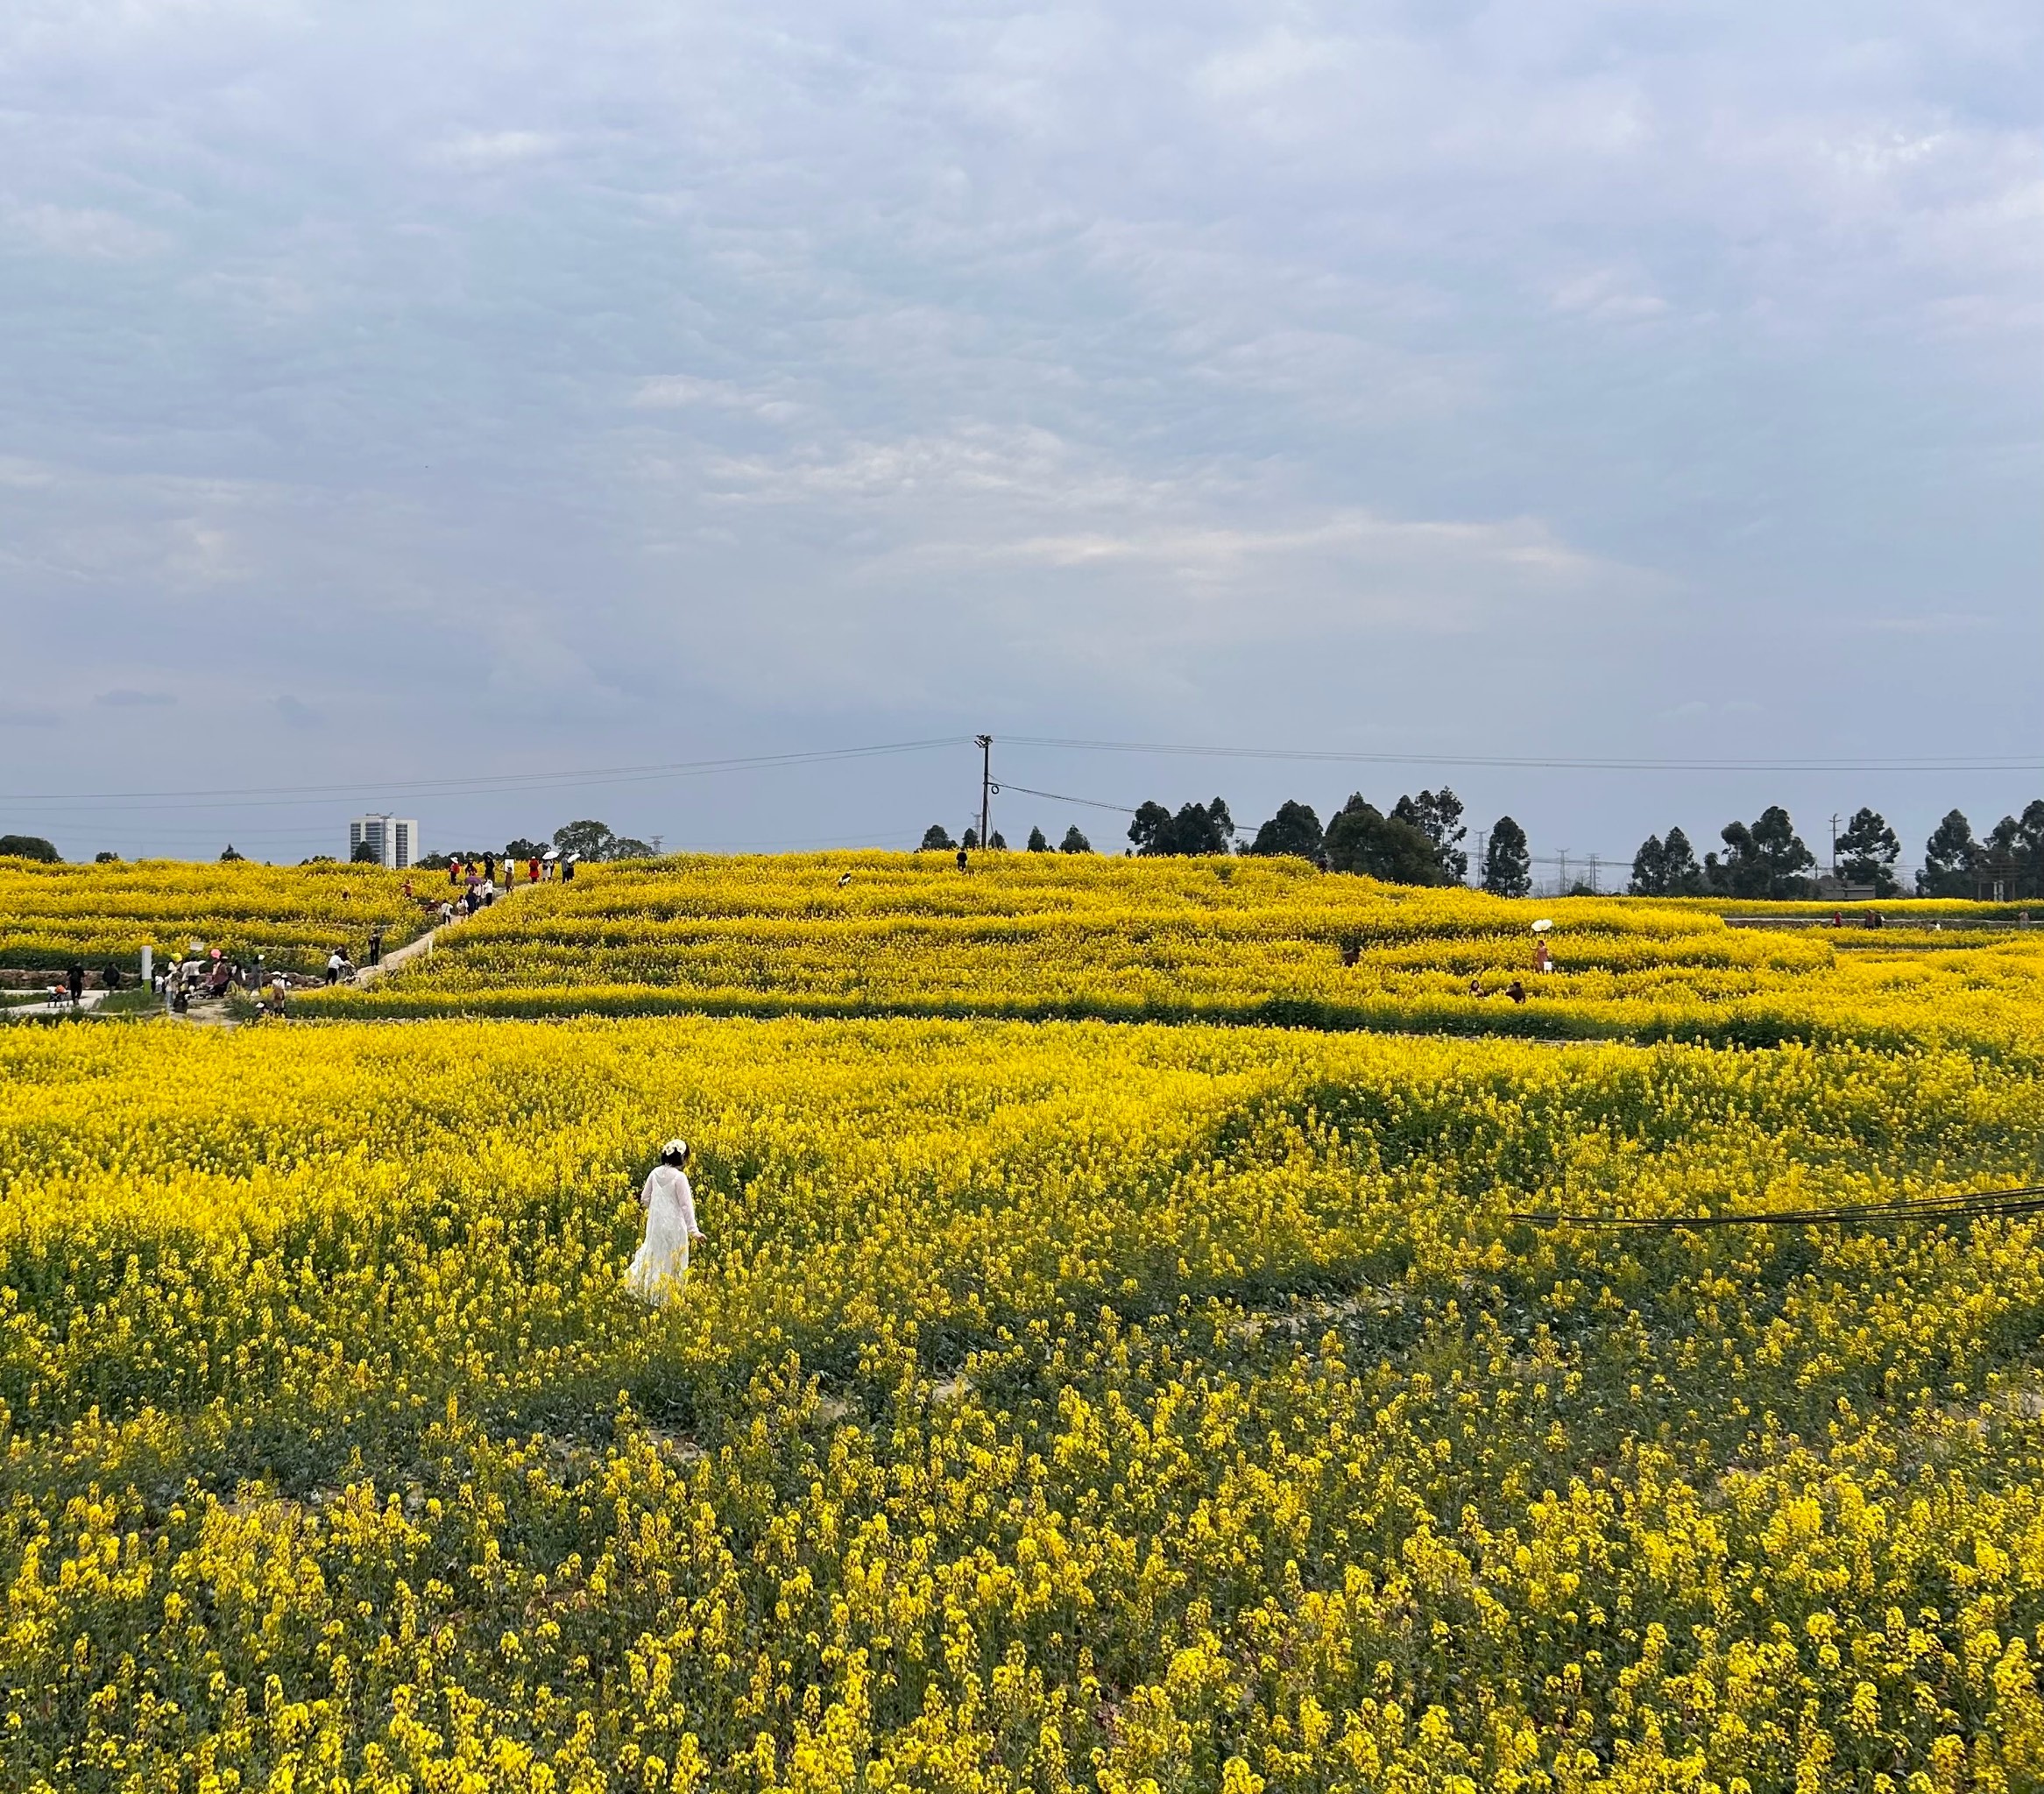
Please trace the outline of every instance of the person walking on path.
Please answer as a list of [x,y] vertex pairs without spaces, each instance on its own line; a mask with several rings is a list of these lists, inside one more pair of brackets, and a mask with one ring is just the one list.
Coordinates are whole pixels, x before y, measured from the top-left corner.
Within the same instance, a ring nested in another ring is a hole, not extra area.
[[689,1267],[691,1244],[704,1237],[698,1228],[691,1187],[683,1168],[690,1153],[687,1142],[677,1138],[668,1141],[661,1148],[660,1162],[648,1174],[640,1197],[647,1216],[643,1240],[626,1275],[626,1289],[655,1307],[665,1305],[678,1295]]
[[70,1004],[76,1007],[81,1002],[85,978],[85,971],[81,963],[74,960],[68,969],[66,976]]
[[336,949],[329,955],[326,970],[326,981],[329,985],[334,985],[339,979],[343,964],[343,957],[339,950]]

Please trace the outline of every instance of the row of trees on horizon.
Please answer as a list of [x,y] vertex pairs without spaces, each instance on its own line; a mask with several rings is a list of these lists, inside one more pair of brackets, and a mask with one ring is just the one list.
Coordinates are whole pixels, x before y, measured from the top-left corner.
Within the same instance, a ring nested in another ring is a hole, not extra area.
[[[1468,883],[1470,869],[1462,802],[1446,787],[1400,796],[1387,813],[1354,794],[1324,827],[1312,806],[1288,800],[1244,842],[1223,799],[1183,804],[1176,812],[1152,800],[1138,808],[1128,828],[1129,852],[1140,857],[1241,854],[1301,857],[1328,870],[1361,873],[1390,882],[1425,886]],[[1815,895],[1818,858],[1799,836],[1787,809],[1776,804],[1750,823],[1734,819],[1718,831],[1722,849],[1698,856],[1680,826],[1643,841],[1633,859],[1627,894],[1648,896],[1715,895],[1780,901]],[[2008,898],[2044,897],[2044,798],[1977,838],[1963,811],[1949,811],[1928,838],[1913,882],[1918,896],[1971,898],[1984,879],[1999,879]],[[1862,807],[1836,837],[1833,861],[1840,882],[1886,899],[1902,894],[1899,838],[1878,811]],[[1531,855],[1524,830],[1507,814],[1486,830],[1477,884],[1495,894],[1522,897],[1532,892]],[[931,825],[921,843],[923,850],[976,849],[975,830],[954,842],[942,825]],[[1057,850],[1066,853],[1093,851],[1075,825]],[[1029,851],[1051,851],[1041,829],[1031,830]],[[996,850],[1008,844],[996,830],[987,844]],[[1577,884],[1570,894],[1590,894],[1588,884]]]
[[[1415,886],[1465,884],[1471,878],[1463,803],[1446,786],[1399,797],[1387,813],[1354,793],[1324,827],[1312,805],[1288,800],[1246,840],[1221,797],[1171,809],[1153,800],[1140,806],[1128,828],[1128,852],[1142,857],[1241,854],[1300,857],[1323,867]],[[1800,837],[1786,809],[1777,804],[1750,823],[1734,820],[1719,830],[1721,847],[1699,857],[1680,826],[1643,841],[1634,857],[1626,893],[1646,896],[1718,895],[1768,901],[1815,895],[1818,858]],[[2008,900],[2044,899],[2044,798],[1977,837],[1963,811],[1949,810],[1929,837],[1912,884],[1918,896],[1970,898],[1988,881],[2000,882]],[[1884,899],[1903,895],[1899,839],[1878,811],[1862,807],[1836,837],[1833,861],[1840,881]],[[555,850],[591,861],[652,858],[658,847],[582,818],[555,830],[549,840],[514,838],[501,856],[519,861]],[[1524,829],[1507,814],[1486,830],[1475,881],[1482,889],[1506,897],[1532,893],[1532,858]],[[0,834],[0,854],[57,863],[57,849],[42,837]],[[1092,842],[1073,824],[1055,848],[1040,828],[1032,828],[1026,844],[1030,852],[1091,853]],[[923,850],[977,851],[980,844],[972,828],[958,841],[936,823],[922,837]],[[478,851],[423,856],[421,869],[444,868],[451,858],[481,859]],[[994,830],[986,845],[1005,850],[1006,839]],[[1588,894],[1590,886],[1578,883],[1569,894]],[[221,859],[243,858],[230,844]],[[315,855],[305,864],[332,863]]]

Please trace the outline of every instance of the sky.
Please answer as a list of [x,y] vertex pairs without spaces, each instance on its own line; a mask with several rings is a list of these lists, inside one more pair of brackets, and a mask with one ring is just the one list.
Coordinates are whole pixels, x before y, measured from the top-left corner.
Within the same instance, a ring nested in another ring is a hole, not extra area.
[[[1121,807],[1225,796],[1236,819],[1450,783],[1478,827],[1512,814],[1542,854],[1619,858],[1673,823],[1706,847],[1725,821],[1784,802],[1821,856],[1832,813],[1882,809],[1912,858],[1949,807],[1984,827],[2044,791],[2037,722],[2044,643],[2044,14],[2020,4],[458,4],[205,0],[11,0],[0,22],[0,828],[49,835],[67,856],[334,853],[359,809],[418,816],[428,846],[484,845],[589,815],[672,849],[894,844],[972,819],[987,731],[1003,790],[996,826],[1122,842]],[[923,742],[906,752],[606,780],[559,775]],[[1030,745],[1078,740],[1354,757],[1287,760]]]

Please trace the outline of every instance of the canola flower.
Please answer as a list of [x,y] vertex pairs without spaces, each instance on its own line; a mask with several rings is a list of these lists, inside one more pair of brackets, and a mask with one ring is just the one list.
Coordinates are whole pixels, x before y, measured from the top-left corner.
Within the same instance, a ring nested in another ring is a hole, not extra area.
[[262,951],[272,968],[315,971],[338,944],[361,955],[371,929],[381,930],[387,948],[399,947],[422,927],[424,894],[436,894],[430,874],[417,873],[421,901],[404,898],[405,874],[364,864],[273,867],[246,861],[221,863],[141,861],[85,865],[53,864],[0,858],[0,966],[58,969],[78,958],[95,969],[110,961],[132,972],[144,945],[152,946],[158,958],[186,951],[194,939],[237,957]]
[[[1562,1047],[1200,1027],[685,1019],[194,1031],[162,1024],[0,1035],[0,1761],[25,1789],[1000,1790],[2024,1789],[2044,1778],[2044,1435],[2038,1225],[1535,1234],[1505,1219],[1526,1204],[1675,1216],[2026,1182],[2044,1144],[2038,1057],[1941,1046]],[[675,1309],[649,1314],[619,1294],[646,1154],[686,1115],[711,1248]]]
[[[2010,920],[2013,908],[1944,902],[1883,905],[1894,927],[1883,930],[1729,928],[1716,902],[1578,899],[1503,901],[1467,889],[1414,890],[1317,872],[1300,860],[1143,860],[994,853],[962,875],[943,857],[872,853],[670,860],[593,869],[573,883],[543,886],[477,919],[441,950],[369,990],[319,993],[306,1013],[357,1018],[660,1014],[1073,1017],[1763,1044],[1794,1040],[1900,1045],[1928,1035],[1997,1051],[2034,1038],[2044,930],[1956,926]],[[1551,918],[1552,971],[1532,973],[1531,922]],[[1730,906],[1798,915],[1811,906]]]

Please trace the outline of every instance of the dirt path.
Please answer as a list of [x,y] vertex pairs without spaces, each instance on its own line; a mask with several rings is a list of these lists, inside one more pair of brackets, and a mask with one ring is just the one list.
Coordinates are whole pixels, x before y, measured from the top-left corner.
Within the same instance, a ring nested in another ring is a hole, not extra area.
[[[470,919],[457,909],[456,915],[447,922],[437,924],[406,944],[385,955],[378,964],[358,968],[351,981],[357,987],[370,985],[386,973],[400,967],[414,958],[431,952],[436,937],[444,932],[456,929],[464,922]],[[499,905],[510,901],[521,890],[531,889],[530,886],[510,885],[499,893],[496,901]]]
[[89,1012],[103,1001],[107,994],[104,990],[92,991],[82,992],[79,1003],[74,1005],[67,999],[23,1005],[11,1005],[0,1009],[0,1018],[64,1015]]

